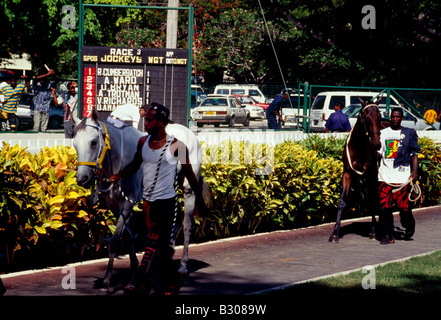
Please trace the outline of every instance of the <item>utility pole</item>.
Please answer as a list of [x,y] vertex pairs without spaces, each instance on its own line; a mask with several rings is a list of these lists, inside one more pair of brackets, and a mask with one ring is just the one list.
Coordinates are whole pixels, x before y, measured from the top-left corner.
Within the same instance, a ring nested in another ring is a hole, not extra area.
[[[172,49],[176,49],[177,47],[177,34],[178,14],[178,10],[167,10],[167,19],[166,48]],[[172,7],[175,8],[179,7],[179,0],[168,0],[168,7]]]

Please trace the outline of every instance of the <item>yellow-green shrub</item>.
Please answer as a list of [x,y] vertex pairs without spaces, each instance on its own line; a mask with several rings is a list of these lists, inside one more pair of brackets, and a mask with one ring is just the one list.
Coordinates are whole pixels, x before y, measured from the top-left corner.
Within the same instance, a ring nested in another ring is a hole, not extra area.
[[77,254],[81,255],[85,247],[91,243],[92,237],[108,232],[113,223],[112,216],[104,210],[96,208],[88,209],[87,200],[91,191],[78,186],[75,179],[76,153],[74,148],[61,146],[50,148],[44,148],[37,154],[32,154],[17,145],[13,147],[8,144],[4,143],[0,153],[0,253],[5,253],[7,265],[12,264],[14,255],[26,252],[35,255],[41,245],[41,241],[51,244],[52,253],[60,257]]
[[[327,216],[330,209],[334,208],[338,202],[342,168],[341,162],[333,159],[320,159],[315,151],[304,150],[298,143],[286,143],[275,146],[264,145],[260,153],[260,145],[240,142],[225,142],[218,147],[209,147],[203,144],[203,161],[202,172],[212,192],[213,208],[209,217],[198,220],[197,234],[201,237],[221,237],[244,233],[251,233],[260,230],[267,230],[307,225],[323,221]],[[271,168],[267,175],[256,175],[256,170],[260,168]],[[236,162],[226,160],[236,158]]]

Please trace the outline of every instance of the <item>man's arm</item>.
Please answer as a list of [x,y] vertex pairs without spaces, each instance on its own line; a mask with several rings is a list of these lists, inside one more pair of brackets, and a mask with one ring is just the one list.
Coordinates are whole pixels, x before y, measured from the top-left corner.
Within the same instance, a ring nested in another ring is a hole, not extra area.
[[57,106],[59,105],[56,93],[56,89],[52,87],[50,89],[52,92],[54,101],[54,105]]
[[118,173],[110,177],[110,182],[114,182],[120,179],[121,177],[126,176],[130,176],[136,173],[140,167],[142,163],[143,159],[142,158],[142,148],[148,136],[144,136],[139,139],[137,147],[137,150],[132,161]]
[[49,69],[47,73],[45,74],[41,74],[43,75],[36,76],[36,79],[41,79],[47,77],[51,75],[54,75],[55,73],[53,69]]
[[411,158],[411,170],[412,172],[411,177],[414,182],[416,182],[418,178],[418,154],[414,154]]

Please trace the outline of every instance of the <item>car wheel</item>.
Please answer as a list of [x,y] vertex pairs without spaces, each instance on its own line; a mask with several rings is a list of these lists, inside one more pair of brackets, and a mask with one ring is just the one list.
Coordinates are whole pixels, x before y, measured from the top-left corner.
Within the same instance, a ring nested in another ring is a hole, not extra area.
[[233,127],[235,123],[235,116],[232,116],[229,121],[228,125],[229,127]]
[[1,121],[0,127],[0,131],[6,131],[7,129],[7,125],[6,121]]
[[203,127],[203,123],[197,122],[197,127]]
[[220,123],[216,123],[215,122],[214,127],[220,127]]
[[248,115],[244,123],[242,124],[246,127],[248,127],[250,124],[250,116]]
[[15,123],[16,127],[15,129],[17,132],[20,128],[21,130],[21,126],[19,118],[15,115],[14,114],[15,119]]

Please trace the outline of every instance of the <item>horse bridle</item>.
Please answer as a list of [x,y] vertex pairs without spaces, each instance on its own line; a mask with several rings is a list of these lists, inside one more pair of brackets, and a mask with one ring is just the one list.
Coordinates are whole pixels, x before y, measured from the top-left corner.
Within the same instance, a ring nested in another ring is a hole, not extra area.
[[373,107],[373,106],[377,108],[378,110],[378,106],[375,104],[369,104],[365,106],[360,110],[360,116],[365,130],[366,134],[369,138],[371,140],[373,135],[380,135],[380,131],[375,131],[371,133],[369,133],[367,126],[366,128],[366,123],[364,115],[364,111],[368,109],[369,107]]
[[[369,104],[365,106],[360,110],[360,118],[363,124],[366,134],[371,142],[372,137],[376,134],[380,136],[380,131],[375,131],[370,134],[366,126],[366,122],[364,118],[364,111],[368,108],[374,106],[377,108],[379,107],[375,104]],[[359,175],[363,175],[366,169],[365,167],[362,173],[361,171],[360,171],[356,169],[352,166],[352,161],[350,156],[349,147],[349,142],[351,138],[352,132],[352,130],[349,134],[348,139],[345,145],[345,151],[347,155],[349,165],[352,170]]]
[[[99,125],[100,123],[104,129],[104,139],[102,137],[102,132],[100,126],[88,125],[86,123],[86,127],[87,126],[97,129],[99,133],[100,139],[99,138],[100,143],[100,147],[101,151],[98,153],[97,158],[95,162],[89,162],[85,161],[81,162],[77,162],[77,166],[83,165],[88,166],[94,167],[94,171],[99,171],[102,167],[103,162],[105,157],[106,156],[108,151],[111,150],[107,129],[104,123],[100,121],[98,121]],[[105,140],[103,144],[101,140]]]

